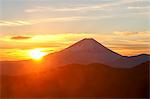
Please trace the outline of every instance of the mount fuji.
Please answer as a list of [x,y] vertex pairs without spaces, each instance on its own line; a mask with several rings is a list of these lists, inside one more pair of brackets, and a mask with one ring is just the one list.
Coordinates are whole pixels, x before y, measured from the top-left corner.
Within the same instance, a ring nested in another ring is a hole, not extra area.
[[82,40],[63,50],[52,54],[47,55],[44,60],[49,64],[53,66],[61,66],[71,64],[85,64],[83,65],[94,63],[98,63],[107,65],[112,67],[121,68],[131,68],[135,66],[150,60],[150,56],[146,54],[142,54],[137,56],[130,56],[132,57],[123,56],[107,48],[95,40],[91,38],[86,38]]
[[79,97],[88,98],[145,98],[149,98],[149,62],[150,55],[144,54],[129,57],[120,55],[112,51],[101,44],[95,40],[90,38],[86,38],[61,51],[50,54],[46,56],[40,61],[29,60],[15,61],[4,61],[0,62],[0,78],[1,78],[0,82],[1,98],[25,98],[29,97],[38,98],[46,98],[44,97],[53,98],[81,98]]
[[[34,66],[41,67],[40,70],[44,70],[41,68],[48,68],[45,70],[49,70],[51,68],[59,67],[76,64],[85,65],[96,64],[100,64],[104,65],[108,67],[117,68],[132,68],[137,66],[143,63],[148,62],[150,61],[150,55],[146,54],[139,54],[141,55],[126,57],[128,56],[123,56],[115,52],[114,52],[101,44],[95,40],[91,38],[86,38],[82,40],[61,51],[49,54],[43,58],[44,59],[40,62],[39,63],[32,60],[16,61],[1,61],[0,68],[1,73],[0,74],[9,74],[13,75],[31,72],[34,72]],[[37,66],[37,65],[41,65],[42,66]]]

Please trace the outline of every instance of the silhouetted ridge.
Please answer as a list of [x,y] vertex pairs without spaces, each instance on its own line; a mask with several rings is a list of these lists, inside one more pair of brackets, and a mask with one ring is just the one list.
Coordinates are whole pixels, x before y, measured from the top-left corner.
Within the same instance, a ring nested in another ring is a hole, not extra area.
[[122,99],[123,98],[127,99],[132,98],[138,99],[139,98],[145,99],[149,99],[149,63],[147,62],[137,66],[136,68],[121,69],[115,68],[111,68],[107,66],[100,64],[91,64],[87,65],[73,64],[60,67],[53,69],[46,69],[46,71],[41,71],[37,76],[37,73],[28,74],[24,75],[9,76],[3,75],[1,77],[1,97],[5,99],[9,99],[10,97],[16,99],[22,99],[30,97],[36,99],[40,98],[42,99],[46,97],[47,99],[54,98],[79,98],[81,97],[86,99],[87,98],[99,98],[97,99],[106,98],[118,98]]

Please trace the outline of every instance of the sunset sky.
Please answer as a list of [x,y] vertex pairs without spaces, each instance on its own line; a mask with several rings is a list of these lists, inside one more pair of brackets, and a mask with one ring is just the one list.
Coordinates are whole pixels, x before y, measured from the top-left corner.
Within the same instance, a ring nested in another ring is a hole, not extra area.
[[72,44],[84,38],[93,38],[95,39],[105,46],[122,55],[135,55],[143,53],[150,53],[149,43],[150,33],[150,18],[149,20],[150,14],[150,1],[148,0],[0,0],[0,56],[0,60],[19,60],[30,59],[30,56],[28,54],[30,50],[37,48],[44,52],[49,53],[55,52],[67,47]]

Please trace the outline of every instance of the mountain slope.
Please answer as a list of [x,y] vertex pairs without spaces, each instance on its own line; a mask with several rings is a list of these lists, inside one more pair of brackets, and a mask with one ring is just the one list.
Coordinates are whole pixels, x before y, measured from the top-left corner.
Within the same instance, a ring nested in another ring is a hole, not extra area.
[[112,67],[123,68],[130,68],[142,63],[149,60],[150,55],[144,55],[132,57],[128,57],[120,55],[116,53],[105,47],[101,44],[95,40],[90,38],[91,39],[84,39],[63,50],[62,51],[47,55],[45,58],[46,63],[53,66],[62,66],[64,65],[77,63],[78,64],[84,64],[99,63],[107,65]]
[[59,52],[52,54],[49,55],[45,57],[46,62],[47,61],[50,60],[53,65],[64,65],[76,63],[79,64],[86,64],[95,63],[110,64],[111,62],[116,60],[122,57],[122,56],[108,49],[96,41],[97,40],[91,39],[84,39],[80,41],[65,49]]
[[[147,61],[150,61],[150,55],[146,54],[139,54],[141,55],[127,57],[122,57],[119,59],[114,61],[114,63],[113,61],[111,65],[118,67],[121,67],[122,66],[126,68],[131,68],[136,66]],[[149,64],[150,66],[150,63]]]

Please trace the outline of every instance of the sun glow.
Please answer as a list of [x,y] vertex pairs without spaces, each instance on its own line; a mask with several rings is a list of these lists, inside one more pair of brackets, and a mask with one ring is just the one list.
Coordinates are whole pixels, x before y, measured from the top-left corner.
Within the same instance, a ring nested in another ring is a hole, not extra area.
[[32,49],[34,50],[30,50],[29,53],[30,57],[35,60],[39,60],[43,58],[43,56],[47,55],[45,54],[47,53],[43,52],[39,49]]

